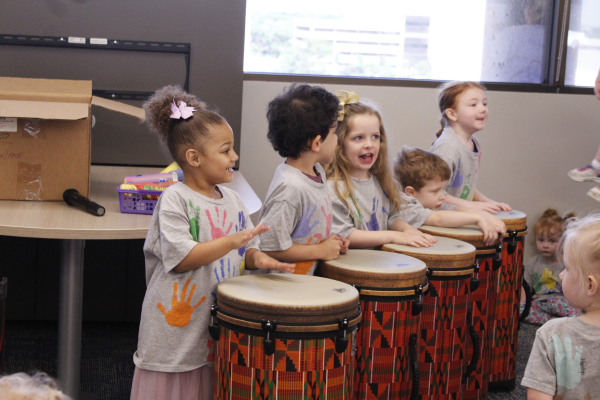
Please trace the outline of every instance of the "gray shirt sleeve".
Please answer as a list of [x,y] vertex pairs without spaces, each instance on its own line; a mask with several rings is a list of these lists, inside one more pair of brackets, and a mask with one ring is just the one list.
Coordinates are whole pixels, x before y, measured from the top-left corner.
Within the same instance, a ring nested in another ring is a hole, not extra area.
[[526,387],[534,389],[550,395],[554,396],[556,392],[556,373],[548,349],[548,342],[542,337],[542,333],[538,329],[535,339],[521,384]]
[[402,198],[405,203],[401,214],[404,221],[416,229],[420,228],[431,215],[435,211],[428,209],[424,208],[419,201],[415,198],[402,193]]
[[283,251],[289,249],[293,243],[291,236],[298,219],[297,216],[297,210],[285,200],[271,202],[268,206],[268,210],[265,210],[263,217],[260,221],[266,226],[270,227],[270,230],[261,235],[261,243],[260,247],[262,251]]
[[346,204],[343,200],[339,199],[335,194],[332,197],[332,233],[340,235],[346,238],[356,229],[354,221]]

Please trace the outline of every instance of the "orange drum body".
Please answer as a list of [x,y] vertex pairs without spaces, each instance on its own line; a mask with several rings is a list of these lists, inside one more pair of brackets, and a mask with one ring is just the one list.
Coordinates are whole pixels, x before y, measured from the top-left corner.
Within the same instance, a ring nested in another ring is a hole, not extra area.
[[217,304],[212,309],[213,321],[208,329],[216,341],[215,376],[214,398],[218,400],[240,399],[259,399],[322,398],[341,400],[351,400],[354,369],[353,346],[348,344],[361,319],[357,289],[343,283],[317,277],[287,274],[261,274],[236,277],[223,282],[217,286]]
[[516,367],[516,359],[519,319],[520,293],[522,285],[524,270],[523,262],[524,250],[524,240],[527,233],[527,218],[524,213],[514,210],[510,212],[499,212],[496,216],[506,224],[507,234],[503,242],[502,257],[502,265],[499,278],[496,308],[496,317],[494,329],[492,360],[490,382],[490,388],[511,390],[515,389]]
[[[496,295],[498,273],[501,263],[498,246],[487,247],[483,242],[483,232],[476,226],[470,226],[459,228],[446,228],[427,226],[421,226],[422,231],[435,235],[460,240],[468,243],[476,248],[476,258],[473,279],[479,281],[479,286],[472,294],[470,299],[471,319],[470,323],[477,335],[479,347],[477,351],[478,355],[478,360],[473,373],[468,375],[464,385],[463,396],[464,400],[473,400],[486,399],[488,390],[492,348],[493,328],[495,319]],[[467,353],[469,359],[473,357],[474,346],[469,346]]]
[[417,363],[419,329],[422,309],[421,293],[427,289],[426,266],[423,262],[411,257],[370,250],[349,250],[347,254],[339,256],[338,260],[322,262],[319,268],[320,275],[355,285],[359,290],[363,320],[356,336],[356,362],[357,368],[354,380],[354,400],[381,400],[418,399],[419,380]]
[[421,400],[436,399],[461,400],[463,395],[464,378],[475,365],[467,357],[467,337],[470,333],[476,336],[470,327],[469,308],[471,292],[476,289],[476,284],[471,279],[474,271],[475,249],[472,245],[456,240],[438,237],[438,242],[429,248],[417,248],[399,245],[384,245],[382,250],[411,256],[424,261],[428,268],[429,289],[423,297],[423,314],[421,318],[419,360]]

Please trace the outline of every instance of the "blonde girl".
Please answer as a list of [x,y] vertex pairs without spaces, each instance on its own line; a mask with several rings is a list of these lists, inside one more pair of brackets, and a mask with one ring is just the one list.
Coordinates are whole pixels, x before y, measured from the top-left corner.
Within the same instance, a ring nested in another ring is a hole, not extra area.
[[326,173],[330,190],[332,194],[332,232],[350,239],[350,248],[372,248],[388,243],[404,244],[419,247],[428,247],[435,242],[434,238],[415,229],[400,219],[401,202],[398,188],[392,177],[388,164],[387,138],[380,113],[373,107],[362,102],[355,92],[341,92],[336,92],[340,100],[340,115],[338,125],[338,142],[332,163],[327,166]]
[[147,288],[142,309],[137,350],[134,355],[135,368],[131,396],[131,400],[211,400],[214,374],[212,363],[212,343],[209,336],[210,310],[217,284],[224,280],[242,274],[245,269],[266,268],[293,272],[294,265],[280,263],[258,250],[258,235],[269,230],[261,224],[253,228],[248,211],[237,193],[219,184],[232,181],[233,169],[238,157],[234,150],[234,136],[226,120],[194,96],[175,86],[167,86],[157,91],[144,105],[146,121],[151,129],[156,132],[184,173],[184,182],[170,186],[163,192],[155,208],[144,247]]
[[570,214],[563,219],[554,209],[550,208],[545,211],[535,225],[534,230],[538,254],[529,259],[525,267],[524,278],[533,294],[533,299],[530,311],[525,321],[533,324],[542,325],[551,318],[577,315],[580,313],[568,304],[563,294],[562,283],[560,276],[564,266],[557,253],[559,241],[563,234],[565,221],[574,215]]
[[487,104],[487,99],[484,87],[476,82],[466,81],[456,81],[443,84],[438,98],[439,108],[442,114],[441,122],[442,128],[435,134],[438,138],[429,151],[436,154],[446,161],[451,169],[452,175],[446,187],[447,195],[445,201],[450,204],[477,209],[494,213],[498,211],[511,211],[511,207],[504,203],[500,203],[490,199],[477,190],[477,181],[482,152],[479,140],[473,135],[484,128],[489,114]]

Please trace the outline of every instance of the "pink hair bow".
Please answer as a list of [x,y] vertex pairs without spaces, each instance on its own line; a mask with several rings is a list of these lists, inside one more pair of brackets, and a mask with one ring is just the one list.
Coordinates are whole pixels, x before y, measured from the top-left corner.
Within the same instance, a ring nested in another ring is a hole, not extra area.
[[187,119],[191,117],[196,109],[192,107],[187,107],[186,103],[182,101],[179,102],[179,107],[177,107],[174,100],[173,99],[173,103],[171,105],[171,109],[172,113],[169,118],[178,119]]

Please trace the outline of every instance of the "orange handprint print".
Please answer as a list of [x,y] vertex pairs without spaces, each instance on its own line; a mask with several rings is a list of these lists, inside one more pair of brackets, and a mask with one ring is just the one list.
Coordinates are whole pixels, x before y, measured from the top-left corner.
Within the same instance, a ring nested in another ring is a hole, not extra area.
[[193,310],[207,299],[204,295],[195,306],[191,307],[191,301],[197,284],[193,284],[187,301],[185,299],[190,279],[188,278],[183,288],[180,301],[177,300],[178,281],[174,283],[172,300],[171,305],[171,310],[165,313],[165,307],[160,303],[157,304],[157,308],[163,313],[168,324],[175,327],[183,328],[190,322]]
[[[295,262],[296,266],[294,272],[294,274],[306,275],[310,270],[310,269],[316,261],[317,260],[313,260],[311,261],[307,261]],[[310,237],[306,245],[310,245],[312,243],[313,237]],[[316,243],[314,244],[317,244],[321,242],[321,238],[318,238]]]

